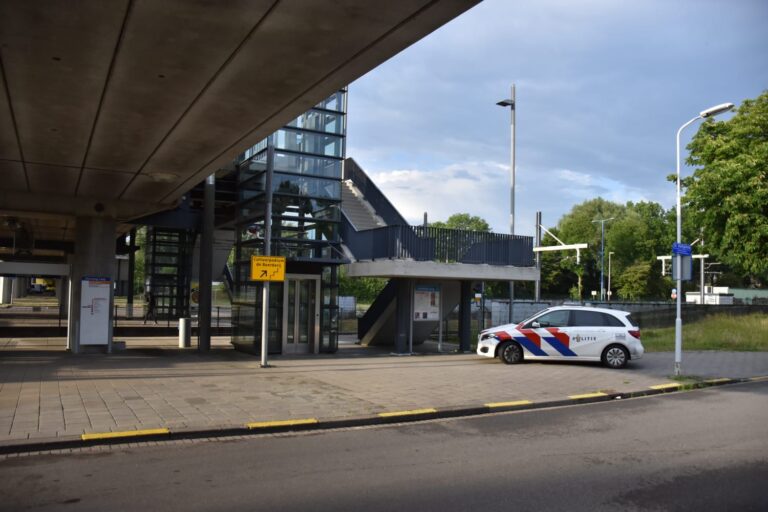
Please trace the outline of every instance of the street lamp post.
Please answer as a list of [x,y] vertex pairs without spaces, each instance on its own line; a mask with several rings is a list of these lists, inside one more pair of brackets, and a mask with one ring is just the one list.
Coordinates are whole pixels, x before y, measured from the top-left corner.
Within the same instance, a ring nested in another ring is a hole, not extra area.
[[594,220],[591,222],[593,223],[601,222],[601,246],[600,250],[601,264],[600,289],[600,301],[604,300],[604,245],[605,231],[604,226],[606,222],[616,219],[613,218]]
[[609,251],[608,279],[607,295],[607,299],[609,303],[610,302],[611,292],[611,257],[614,253],[614,251]]
[[[724,103],[710,108],[699,113],[700,114],[682,125],[678,130],[676,136],[676,240],[677,244],[681,244],[681,191],[680,168],[680,136],[683,129],[699,119],[704,119],[724,113],[733,109],[734,103]],[[681,298],[683,294],[682,285],[682,255],[677,253],[677,272],[675,336],[675,348],[674,375],[681,375],[682,340]]]
[[[510,189],[510,234],[515,235],[515,123],[516,102],[515,87],[513,83],[511,89],[511,97],[497,102],[497,105],[505,108],[509,106],[511,113],[510,123],[511,127],[511,152],[510,175],[511,186]],[[510,304],[509,313],[509,322],[512,323],[512,316],[514,297],[514,281],[509,281]]]

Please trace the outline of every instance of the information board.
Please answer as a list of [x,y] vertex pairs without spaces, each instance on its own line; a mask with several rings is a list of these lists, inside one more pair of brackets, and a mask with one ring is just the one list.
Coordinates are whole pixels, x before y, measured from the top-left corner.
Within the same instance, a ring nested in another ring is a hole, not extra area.
[[251,271],[250,280],[259,281],[276,281],[281,282],[285,280],[286,258],[281,256],[251,256]]
[[440,287],[437,285],[416,285],[414,292],[414,321],[438,321],[440,312]]
[[110,297],[112,285],[111,279],[100,277],[84,277],[81,282],[80,337],[80,345],[108,345],[109,331]]

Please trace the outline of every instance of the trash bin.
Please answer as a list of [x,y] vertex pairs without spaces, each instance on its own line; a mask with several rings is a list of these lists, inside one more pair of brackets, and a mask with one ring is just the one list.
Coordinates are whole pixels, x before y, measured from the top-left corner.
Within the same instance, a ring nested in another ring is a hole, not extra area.
[[191,318],[179,318],[179,348],[187,348],[191,347]]

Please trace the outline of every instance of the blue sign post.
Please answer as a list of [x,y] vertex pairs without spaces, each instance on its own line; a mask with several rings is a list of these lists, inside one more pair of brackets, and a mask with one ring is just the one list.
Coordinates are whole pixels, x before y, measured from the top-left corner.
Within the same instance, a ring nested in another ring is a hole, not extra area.
[[[677,243],[673,243],[672,248],[672,280],[690,281],[692,278],[692,269],[693,265],[692,254],[692,249],[690,244]],[[678,261],[680,261],[680,265],[678,267]],[[678,293],[682,293],[681,289]]]

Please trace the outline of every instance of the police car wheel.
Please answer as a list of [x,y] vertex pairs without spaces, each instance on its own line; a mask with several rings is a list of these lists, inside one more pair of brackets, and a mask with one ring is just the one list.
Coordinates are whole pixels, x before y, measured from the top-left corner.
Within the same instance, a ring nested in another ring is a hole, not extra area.
[[610,345],[604,350],[601,358],[604,365],[613,369],[620,369],[626,367],[629,359],[629,353],[625,347],[618,345]]
[[499,358],[506,364],[513,364],[521,362],[523,359],[523,354],[522,349],[519,344],[512,342],[504,342],[499,348]]

